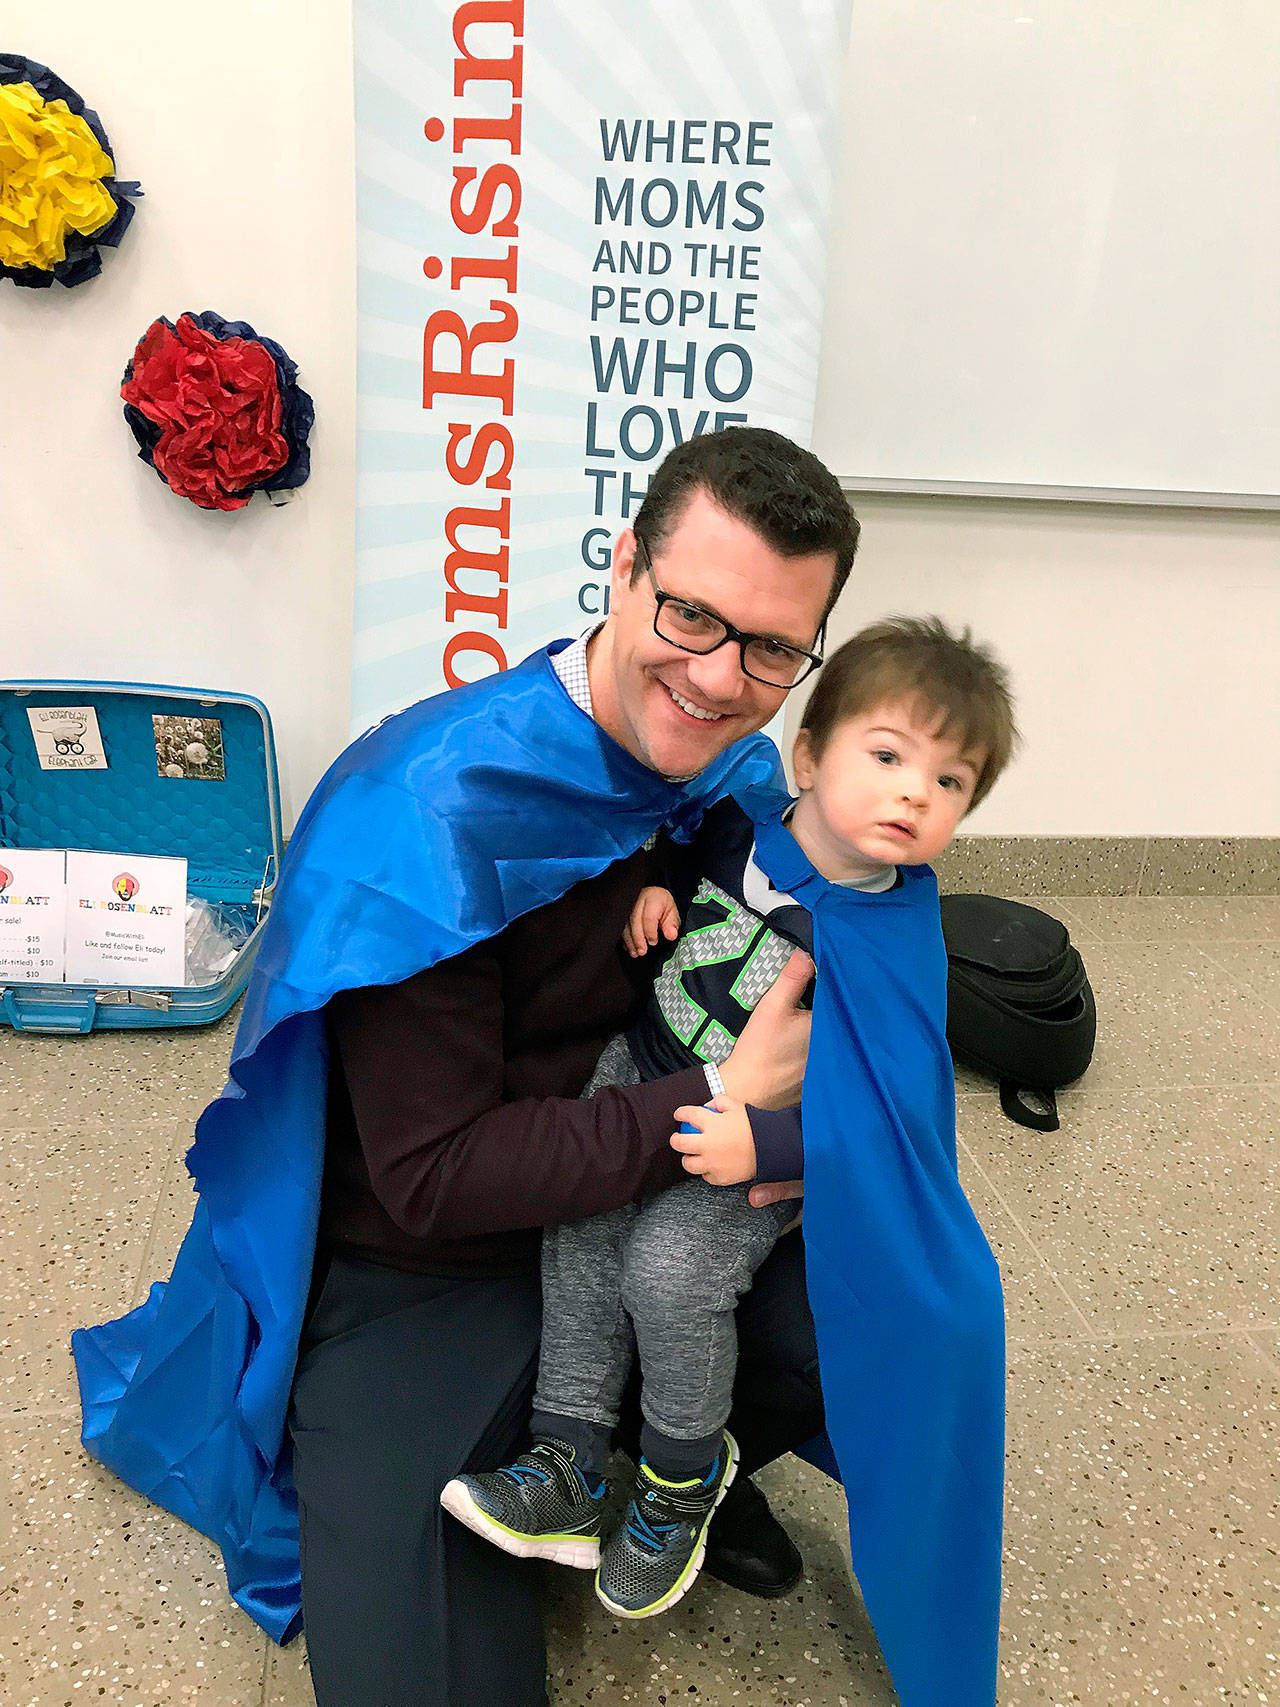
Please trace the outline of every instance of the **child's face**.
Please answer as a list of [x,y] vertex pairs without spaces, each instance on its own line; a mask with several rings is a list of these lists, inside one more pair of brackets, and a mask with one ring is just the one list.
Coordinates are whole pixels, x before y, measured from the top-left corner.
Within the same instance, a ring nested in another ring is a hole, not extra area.
[[912,865],[930,862],[948,845],[970,804],[984,755],[962,751],[953,739],[939,736],[939,720],[911,701],[887,703],[836,726],[818,759],[814,759],[806,730],[798,734],[793,757],[795,778],[802,793],[789,826],[817,867],[828,878],[861,876],[887,864]]

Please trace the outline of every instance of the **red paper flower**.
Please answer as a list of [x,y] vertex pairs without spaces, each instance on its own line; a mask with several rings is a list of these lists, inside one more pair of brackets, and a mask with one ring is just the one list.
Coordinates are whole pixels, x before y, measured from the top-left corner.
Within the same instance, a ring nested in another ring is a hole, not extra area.
[[275,362],[262,343],[233,336],[220,339],[203,329],[190,314],[183,314],[174,326],[162,317],[151,326],[138,344],[120,396],[159,431],[150,449],[155,468],[175,492],[202,507],[231,510],[245,506],[253,489],[288,462],[291,452],[282,428],[283,409]]

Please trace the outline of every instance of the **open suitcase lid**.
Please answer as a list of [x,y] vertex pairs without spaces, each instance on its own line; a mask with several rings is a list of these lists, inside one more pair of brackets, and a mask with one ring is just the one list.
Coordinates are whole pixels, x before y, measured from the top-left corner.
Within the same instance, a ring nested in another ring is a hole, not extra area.
[[[250,904],[269,899],[283,848],[278,774],[271,721],[266,707],[252,696],[159,685],[114,682],[0,681],[0,847],[80,849],[187,858],[189,893],[209,899]],[[107,769],[42,769],[28,712],[51,707],[93,707]],[[221,737],[223,775],[162,775],[156,718],[193,718],[216,721]]]

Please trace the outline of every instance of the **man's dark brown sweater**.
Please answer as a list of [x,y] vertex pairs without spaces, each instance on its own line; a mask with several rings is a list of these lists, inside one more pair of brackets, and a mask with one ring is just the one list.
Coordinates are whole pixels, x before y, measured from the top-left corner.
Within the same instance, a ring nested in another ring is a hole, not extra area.
[[649,992],[652,969],[627,959],[620,936],[643,885],[670,881],[658,852],[641,851],[507,927],[499,935],[398,985],[344,992],[327,1009],[332,1057],[320,1236],[322,1249],[430,1274],[495,1275],[536,1267],[542,1226],[608,1210],[681,1178],[680,1158],[669,1146],[676,1106],[707,1101],[707,1081],[701,1068],[578,1100],[605,1043],[635,1020]]

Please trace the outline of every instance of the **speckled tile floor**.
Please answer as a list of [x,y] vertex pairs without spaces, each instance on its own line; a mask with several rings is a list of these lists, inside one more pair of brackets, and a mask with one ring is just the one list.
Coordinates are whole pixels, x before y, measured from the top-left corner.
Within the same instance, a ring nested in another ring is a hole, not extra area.
[[[1008,1125],[989,1086],[962,1073],[958,1111],[964,1180],[1004,1269],[1010,1332],[1008,1501],[1000,1707],[1280,1705],[1280,898],[1073,897],[1040,903],[1067,921],[1092,973],[1101,1021],[1098,1055],[1087,1079],[1062,1097],[1062,1130],[1044,1137]],[[71,1326],[121,1312],[166,1271],[191,1214],[182,1161],[194,1114],[220,1086],[233,1031],[230,1020],[205,1033],[57,1039],[0,1034],[0,1155],[7,1198],[0,1228],[0,1424],[8,1492],[0,1538],[0,1700],[8,1707],[304,1707],[311,1702],[303,1645],[277,1651],[227,1600],[213,1549],[97,1469],[80,1451],[67,1339]],[[840,1491],[817,1473],[788,1460],[761,1478],[806,1554],[807,1580],[786,1602],[761,1604],[704,1580],[671,1617],[616,1629],[576,1574],[553,1574],[549,1631],[554,1707],[638,1703],[777,1703],[792,1707],[888,1707],[895,1699],[846,1568]]]

